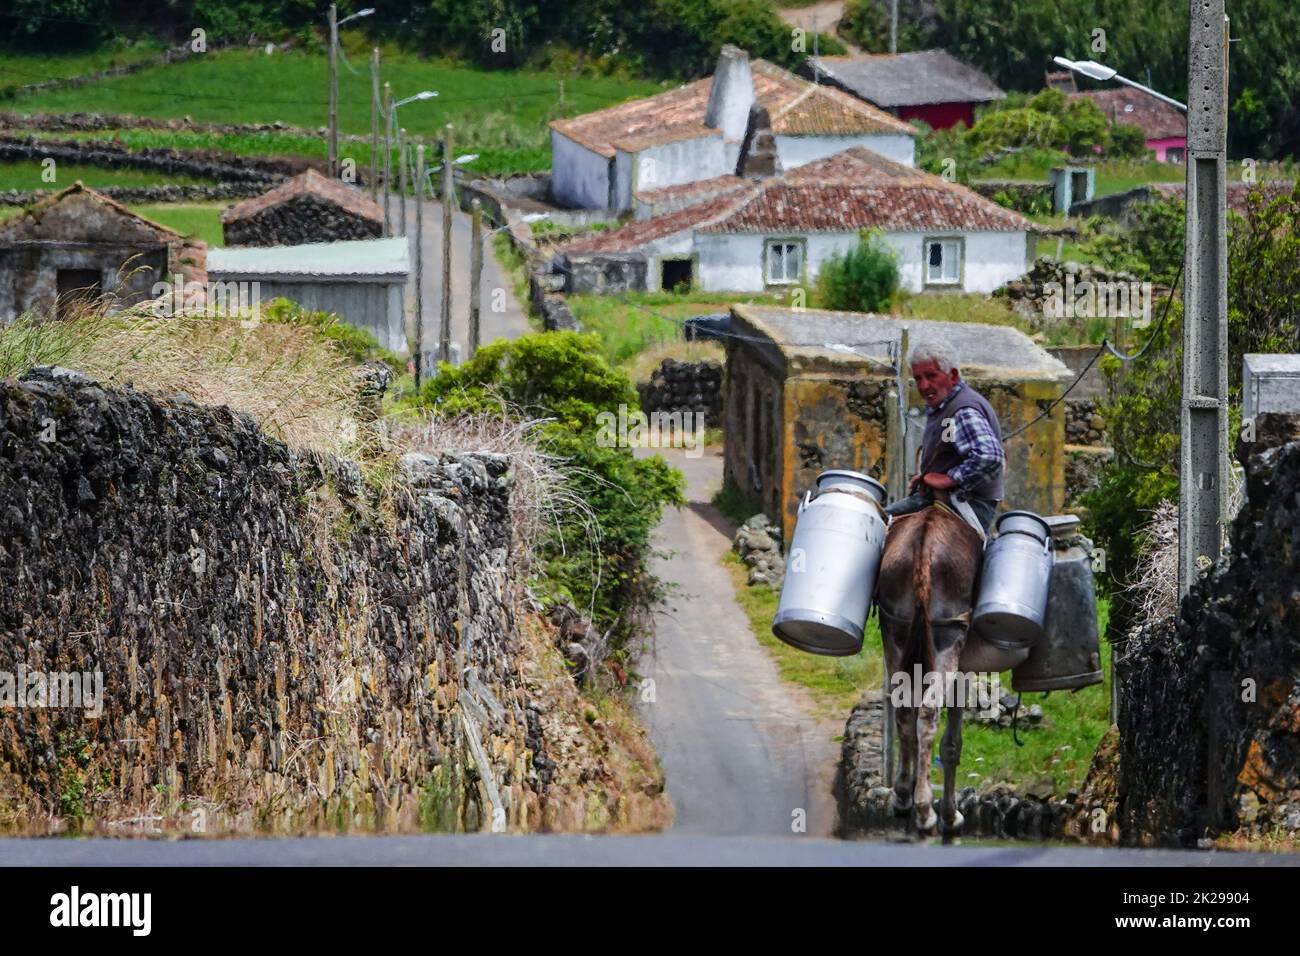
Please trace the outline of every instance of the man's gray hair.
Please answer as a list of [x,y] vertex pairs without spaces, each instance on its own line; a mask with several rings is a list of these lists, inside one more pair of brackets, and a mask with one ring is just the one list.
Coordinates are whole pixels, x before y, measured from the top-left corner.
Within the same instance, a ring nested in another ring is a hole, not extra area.
[[960,372],[958,361],[954,354],[943,346],[931,343],[917,343],[911,348],[907,359],[909,366],[913,367],[918,363],[923,364],[935,361],[943,374],[955,369]]

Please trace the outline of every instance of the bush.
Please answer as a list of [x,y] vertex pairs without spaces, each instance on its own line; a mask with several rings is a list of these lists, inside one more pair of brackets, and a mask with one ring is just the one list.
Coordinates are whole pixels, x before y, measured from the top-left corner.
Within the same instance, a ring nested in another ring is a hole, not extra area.
[[1137,124],[1121,123],[1113,124],[1110,130],[1110,140],[1106,151],[1108,156],[1116,158],[1124,158],[1145,159],[1149,158],[1151,151],[1147,148],[1145,132]]
[[1085,98],[1078,98],[1067,101],[1059,117],[1062,139],[1057,145],[1067,148],[1076,155],[1092,151],[1094,147],[1105,147],[1109,136],[1109,125],[1105,115],[1092,100]]
[[566,601],[587,613],[598,627],[609,633],[615,646],[622,646],[635,632],[660,589],[646,567],[652,533],[665,505],[684,505],[682,476],[659,457],[635,458],[629,448],[600,446],[600,413],[639,409],[638,395],[629,377],[606,363],[595,336],[570,332],[532,334],[513,341],[499,340],[482,348],[460,368],[444,364],[409,404],[445,418],[485,413],[543,420],[533,430],[544,451],[563,460],[570,493],[585,501],[595,519],[592,527],[578,509],[559,516],[541,540],[535,560],[541,575],[538,585],[546,598]]
[[1049,114],[1026,108],[1003,110],[989,113],[979,119],[971,129],[969,135],[972,145],[981,150],[1029,147],[1056,148],[1063,139],[1060,121]]
[[878,235],[863,232],[859,244],[846,254],[833,256],[822,265],[818,281],[821,300],[827,308],[839,310],[873,312],[886,310],[898,286],[899,272],[893,252]]

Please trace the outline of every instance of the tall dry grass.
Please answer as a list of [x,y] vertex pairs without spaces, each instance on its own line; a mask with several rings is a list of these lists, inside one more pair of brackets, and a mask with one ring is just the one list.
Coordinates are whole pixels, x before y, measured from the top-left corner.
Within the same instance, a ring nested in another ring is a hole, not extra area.
[[110,314],[110,300],[62,304],[58,320],[25,314],[0,332],[0,377],[19,375],[36,365],[52,364],[73,368],[107,385],[129,385],[164,399],[181,392],[198,403],[227,407],[249,413],[266,433],[298,449],[345,456],[356,449],[361,431],[356,420],[354,365],[328,341],[299,326],[226,315],[190,314],[159,316],[142,306]]

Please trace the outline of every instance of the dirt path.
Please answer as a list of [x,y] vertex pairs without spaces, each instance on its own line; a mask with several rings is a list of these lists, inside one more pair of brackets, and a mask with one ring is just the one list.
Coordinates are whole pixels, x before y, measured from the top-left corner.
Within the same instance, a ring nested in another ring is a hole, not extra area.
[[719,562],[730,546],[730,525],[709,502],[722,480],[722,458],[712,449],[694,460],[675,450],[662,453],[686,474],[688,507],[668,512],[657,531],[655,547],[671,554],[654,562],[654,573],[677,588],[666,609],[657,615],[655,647],[639,664],[640,673],[655,680],[655,702],[638,705],[666,772],[667,791],[677,813],[673,831],[710,834],[792,836],[796,810],[804,811],[807,835],[826,836],[833,830],[835,810],[831,790],[839,748],[834,738],[844,727],[812,716],[813,706],[802,690],[782,680],[769,654],[756,642],[734,593],[731,577]]
[[846,48],[850,54],[861,54],[861,50],[838,35],[836,27],[844,11],[844,0],[825,0],[805,7],[778,10],[778,14],[784,22],[793,27],[800,27],[810,32],[818,32],[836,37]]

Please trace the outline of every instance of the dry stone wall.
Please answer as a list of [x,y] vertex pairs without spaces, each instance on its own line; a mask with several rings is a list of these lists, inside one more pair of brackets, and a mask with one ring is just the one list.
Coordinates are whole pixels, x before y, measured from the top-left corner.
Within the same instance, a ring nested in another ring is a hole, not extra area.
[[534,828],[551,819],[615,821],[628,802],[597,761],[562,770],[601,792],[555,793],[552,726],[568,752],[592,730],[529,691],[546,677],[522,653],[513,574],[508,461],[498,456],[407,455],[386,486],[364,481],[356,463],[304,456],[267,437],[242,413],[100,386],[75,372],[45,368],[0,384],[0,672],[100,674],[102,693],[98,718],[77,707],[0,706],[0,830],[41,832],[79,824],[99,832],[128,833],[136,821],[189,833],[200,818],[205,832]]

